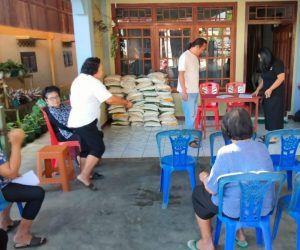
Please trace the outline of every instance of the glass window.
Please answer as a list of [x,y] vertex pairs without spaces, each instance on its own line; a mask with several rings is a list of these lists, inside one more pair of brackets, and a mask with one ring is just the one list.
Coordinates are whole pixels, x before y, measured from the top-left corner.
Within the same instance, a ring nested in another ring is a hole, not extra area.
[[197,10],[197,19],[200,21],[231,21],[232,19],[232,12],[233,8],[231,7],[222,7],[218,8],[214,7],[215,8],[209,7],[198,7]]

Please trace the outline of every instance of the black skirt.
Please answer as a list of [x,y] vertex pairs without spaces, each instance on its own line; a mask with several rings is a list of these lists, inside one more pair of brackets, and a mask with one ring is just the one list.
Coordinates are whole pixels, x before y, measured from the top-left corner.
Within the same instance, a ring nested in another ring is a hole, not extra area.
[[265,119],[265,129],[269,131],[280,129],[283,129],[284,125],[284,99],[282,95],[271,95],[271,97],[269,98],[264,98],[263,101],[263,107]]

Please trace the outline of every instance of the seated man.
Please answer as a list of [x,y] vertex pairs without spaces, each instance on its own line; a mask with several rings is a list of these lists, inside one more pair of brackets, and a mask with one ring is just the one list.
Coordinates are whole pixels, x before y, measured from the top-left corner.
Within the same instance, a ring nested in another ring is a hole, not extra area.
[[[201,236],[201,240],[190,240],[187,244],[189,249],[194,250],[214,250],[212,235],[211,223],[210,219],[218,213],[218,198],[217,194],[218,184],[218,177],[225,174],[240,172],[259,171],[274,171],[273,164],[268,151],[265,145],[251,139],[253,132],[253,127],[251,119],[248,113],[243,108],[236,108],[225,114],[222,121],[221,127],[224,138],[231,141],[233,143],[222,147],[218,152],[216,160],[212,168],[210,173],[206,172],[200,172],[199,177],[201,184],[194,189],[192,199],[194,209],[197,222],[200,229]],[[233,186],[227,189],[223,205],[223,213],[229,217],[234,218],[239,218],[239,213],[240,195],[239,188]],[[247,247],[248,244],[242,230],[237,230],[236,243],[239,247]],[[271,192],[267,195],[262,212],[264,216],[270,212],[273,197]]]
[[1,149],[0,152],[0,189],[5,200],[9,202],[24,202],[25,206],[23,210],[21,221],[13,221],[10,216],[11,205],[4,209],[1,214],[0,227],[4,230],[8,231],[18,226],[17,232],[14,237],[15,248],[23,248],[42,245],[46,243],[46,238],[34,236],[30,233],[30,228],[40,209],[44,199],[45,191],[39,186],[32,186],[12,183],[11,180],[19,176],[19,172],[21,164],[21,146],[25,135],[23,129],[15,129],[9,132],[8,137],[11,144],[11,155],[8,162],[4,153]]

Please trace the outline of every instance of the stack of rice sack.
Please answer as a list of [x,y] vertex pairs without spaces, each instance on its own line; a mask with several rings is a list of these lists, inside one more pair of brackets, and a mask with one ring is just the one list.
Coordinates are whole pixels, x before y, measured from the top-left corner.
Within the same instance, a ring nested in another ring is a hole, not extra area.
[[[128,126],[129,124],[129,119],[128,113],[123,105],[110,105],[108,109],[108,113],[111,114],[112,120],[112,126]],[[119,97],[124,98],[125,95],[123,89],[121,85],[121,76],[117,75],[110,75],[104,79],[104,83],[110,92],[114,95]]]
[[133,107],[126,113],[126,109],[122,106],[112,105],[108,108],[108,112],[112,115],[113,121],[112,125],[126,125],[130,122],[132,126],[157,127],[162,125],[173,126],[177,125],[177,121],[175,117],[175,107],[171,93],[171,89],[168,83],[167,75],[160,72],[150,73],[147,77],[137,78],[133,75],[119,76],[114,75],[106,77],[104,81],[105,84],[111,93],[127,99],[133,103]]
[[162,125],[171,126],[175,126],[178,124],[175,115],[175,106],[174,104],[170,86],[166,83],[168,83],[167,75],[160,72],[149,73],[148,78],[154,83],[158,99],[159,99],[159,113],[160,111],[159,119]]

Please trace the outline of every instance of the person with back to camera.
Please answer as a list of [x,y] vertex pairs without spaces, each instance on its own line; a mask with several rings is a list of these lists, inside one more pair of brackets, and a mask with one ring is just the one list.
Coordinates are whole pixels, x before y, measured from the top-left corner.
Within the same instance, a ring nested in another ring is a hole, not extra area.
[[[253,95],[257,96],[262,89],[263,91],[263,107],[265,119],[265,129],[269,131],[280,129],[283,129],[284,125],[284,83],[283,85],[285,79],[284,66],[282,61],[274,57],[270,49],[266,48],[261,48],[258,53],[260,63],[261,75],[262,81],[260,81],[258,86]],[[274,143],[277,142],[277,138],[271,138],[270,143]],[[264,135],[259,138],[264,142]]]
[[[268,150],[265,145],[259,142],[252,140],[253,128],[252,122],[248,113],[243,108],[238,108],[226,113],[222,120],[221,128],[224,139],[232,140],[232,144],[227,145],[220,148],[217,154],[216,160],[210,172],[203,171],[199,175],[201,184],[194,189],[192,197],[192,201],[198,226],[200,230],[201,236],[201,240],[191,240],[187,242],[188,248],[192,250],[214,250],[212,235],[211,220],[218,212],[218,198],[217,194],[218,184],[218,179],[221,175],[239,172],[262,171],[274,171],[273,165]],[[239,187],[232,187],[226,189],[226,197],[224,197],[223,209],[223,213],[229,217],[238,219],[239,215],[240,200]],[[263,216],[267,214],[272,210],[273,194],[271,191],[266,197],[262,211]],[[241,229],[236,232],[236,244],[240,247],[244,248],[248,246],[243,230]]]
[[105,146],[103,140],[103,132],[99,130],[97,124],[100,119],[100,107],[101,103],[105,102],[110,105],[123,105],[127,108],[131,108],[132,104],[131,102],[113,95],[109,92],[101,81],[104,75],[103,65],[98,57],[91,57],[86,59],[82,66],[80,75],[73,81],[71,88],[71,94],[70,98],[71,104],[71,111],[68,122],[68,127],[74,128],[75,133],[79,135],[81,139],[81,148],[82,154],[86,159],[83,163],[81,172],[77,177],[78,181],[91,190],[95,191],[98,189],[94,186],[89,177],[92,171],[103,154],[105,150]]
[[[181,98],[182,106],[185,118],[185,129],[194,129],[194,125],[199,94],[199,77],[200,65],[199,58],[202,53],[206,48],[207,44],[206,40],[202,38],[196,38],[193,42],[189,43],[187,50],[179,56],[178,71],[178,81],[177,90],[180,94]],[[190,146],[194,147],[198,147],[198,140],[195,140],[190,143]]]
[[9,232],[18,226],[17,232],[14,237],[14,248],[25,248],[35,246],[39,246],[45,244],[47,240],[43,237],[38,237],[31,234],[30,231],[33,221],[36,217],[40,209],[44,199],[45,193],[44,189],[39,186],[21,185],[23,184],[12,183],[11,180],[19,176],[19,172],[21,164],[21,146],[25,135],[23,129],[14,129],[8,133],[8,138],[11,144],[11,153],[9,161],[2,150],[0,150],[0,188],[5,200],[9,202],[25,202],[21,221],[13,221],[10,216],[11,204],[1,212],[0,228]]
[[[75,134],[73,129],[67,127],[68,120],[71,109],[71,105],[67,104],[61,102],[60,91],[59,87],[53,86],[46,86],[42,93],[42,96],[46,103],[47,103],[47,107],[44,108],[44,110],[47,114],[58,141],[60,142],[69,141],[77,141],[81,142],[79,135]],[[91,179],[95,180],[104,178],[105,177],[97,172],[93,172],[91,175]],[[84,158],[85,155],[80,154],[80,158]],[[80,163],[84,161],[86,159],[80,159]]]

